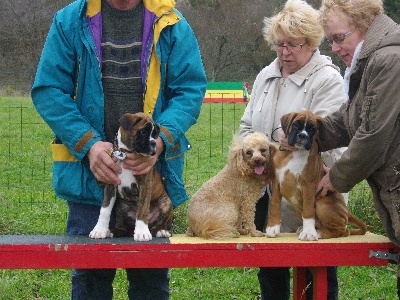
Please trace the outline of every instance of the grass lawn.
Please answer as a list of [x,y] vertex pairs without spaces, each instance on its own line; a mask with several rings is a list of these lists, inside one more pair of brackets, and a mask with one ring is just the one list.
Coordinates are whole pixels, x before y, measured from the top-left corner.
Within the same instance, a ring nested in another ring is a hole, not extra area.
[[[49,144],[52,138],[52,133],[34,109],[29,98],[7,97],[0,97],[0,154],[3,159],[0,170],[0,234],[64,234],[67,209],[65,201],[56,198],[51,188],[51,166],[52,160]],[[237,130],[245,105],[241,103],[208,103],[203,105],[199,122],[189,130],[188,137],[192,145],[192,150],[187,153],[184,179],[190,196],[209,178],[217,173],[225,164],[227,151],[233,135]],[[185,268],[171,270],[171,300],[186,299],[259,299],[259,289],[257,277],[257,268]],[[70,270],[0,270],[0,299],[70,299]],[[397,267],[393,265],[381,267],[339,267],[340,299],[397,299],[396,290]],[[384,233],[374,208],[370,191],[364,181],[353,189],[350,194],[349,207],[352,212],[359,216],[367,223],[369,231],[380,234]],[[187,226],[187,202],[175,210],[174,233],[184,233]],[[126,292],[127,285],[124,270],[118,270],[114,284],[115,292],[115,299],[127,299]]]

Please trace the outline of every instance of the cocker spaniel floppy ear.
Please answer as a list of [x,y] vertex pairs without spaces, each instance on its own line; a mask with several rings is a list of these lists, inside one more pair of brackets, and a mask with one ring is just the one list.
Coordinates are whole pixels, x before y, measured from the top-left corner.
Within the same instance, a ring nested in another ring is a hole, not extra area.
[[233,138],[229,151],[229,164],[233,166],[236,166],[236,168],[243,176],[245,175],[249,175],[250,171],[248,166],[244,160],[243,151],[243,137],[236,134]]

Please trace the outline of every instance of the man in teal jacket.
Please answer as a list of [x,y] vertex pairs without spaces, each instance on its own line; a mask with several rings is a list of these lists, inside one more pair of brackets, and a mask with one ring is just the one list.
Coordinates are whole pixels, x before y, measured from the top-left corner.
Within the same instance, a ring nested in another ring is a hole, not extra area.
[[[39,64],[32,90],[32,98],[36,108],[55,134],[51,147],[53,152],[53,186],[57,196],[68,201],[69,212],[67,223],[67,235],[88,234],[96,224],[103,197],[103,183],[120,184],[117,174],[122,171],[107,153],[118,127],[118,120],[123,113],[141,111],[151,116],[161,127],[160,137],[157,141],[158,151],[154,157],[141,158],[132,153],[126,157],[125,166],[137,174],[145,174],[155,163],[163,178],[165,187],[175,207],[188,199],[182,180],[184,153],[191,147],[184,133],[197,121],[206,88],[206,79],[197,41],[191,28],[181,14],[175,9],[173,0],[78,0],[56,13],[47,38]],[[127,271],[129,283],[128,295],[130,299],[168,299],[168,269],[132,269]],[[116,270],[74,270],[72,278],[72,299],[112,299],[112,283]]]

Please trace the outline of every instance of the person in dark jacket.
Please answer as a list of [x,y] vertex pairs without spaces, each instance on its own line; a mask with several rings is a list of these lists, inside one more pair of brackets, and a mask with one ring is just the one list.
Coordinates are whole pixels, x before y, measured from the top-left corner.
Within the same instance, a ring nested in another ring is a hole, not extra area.
[[[107,154],[119,126],[118,119],[125,113],[145,112],[160,125],[161,132],[157,142],[157,155],[148,157],[141,157],[133,153],[127,155],[124,165],[137,175],[146,174],[155,164],[161,173],[165,187],[174,207],[188,199],[182,178],[184,154],[191,147],[184,133],[197,121],[206,88],[206,78],[197,41],[191,28],[180,12],[175,9],[175,0],[77,0],[56,13],[44,47],[31,93],[33,102],[37,110],[56,135],[52,143],[53,159],[53,186],[57,196],[68,201],[67,235],[88,235],[97,222],[103,198],[103,183],[120,184],[117,174],[122,171],[114,159]],[[128,269],[127,274],[129,284],[128,293],[129,299],[169,299],[169,280],[168,269]],[[72,270],[72,299],[112,299],[113,293],[112,283],[116,272],[115,268],[102,270]]]
[[[319,146],[322,151],[344,146],[348,148],[322,179],[318,187],[324,195],[328,190],[336,190],[340,192],[347,192],[358,183],[366,179],[372,190],[375,206],[388,236],[393,243],[400,247],[400,95],[399,91],[400,81],[400,26],[384,13],[382,0],[324,0],[320,9],[321,19],[325,34],[334,52],[342,58],[346,65],[345,79],[349,98],[339,109],[325,118],[319,136]],[[398,278],[398,295],[400,299],[400,279]]]

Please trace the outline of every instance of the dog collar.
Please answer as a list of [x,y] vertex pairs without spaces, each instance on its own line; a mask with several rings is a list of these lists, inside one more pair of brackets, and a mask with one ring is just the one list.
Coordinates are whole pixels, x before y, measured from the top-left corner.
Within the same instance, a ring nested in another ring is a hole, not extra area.
[[115,157],[120,160],[124,160],[126,157],[126,153],[130,153],[132,152],[126,149],[118,147],[118,143],[116,139],[115,138],[113,145],[113,147],[107,151],[107,154],[111,157]]
[[111,157],[115,157],[120,160],[124,160],[126,157],[126,153],[124,152],[128,152],[124,149],[118,149],[120,148],[113,146],[115,147],[110,148],[107,152],[107,154]]

